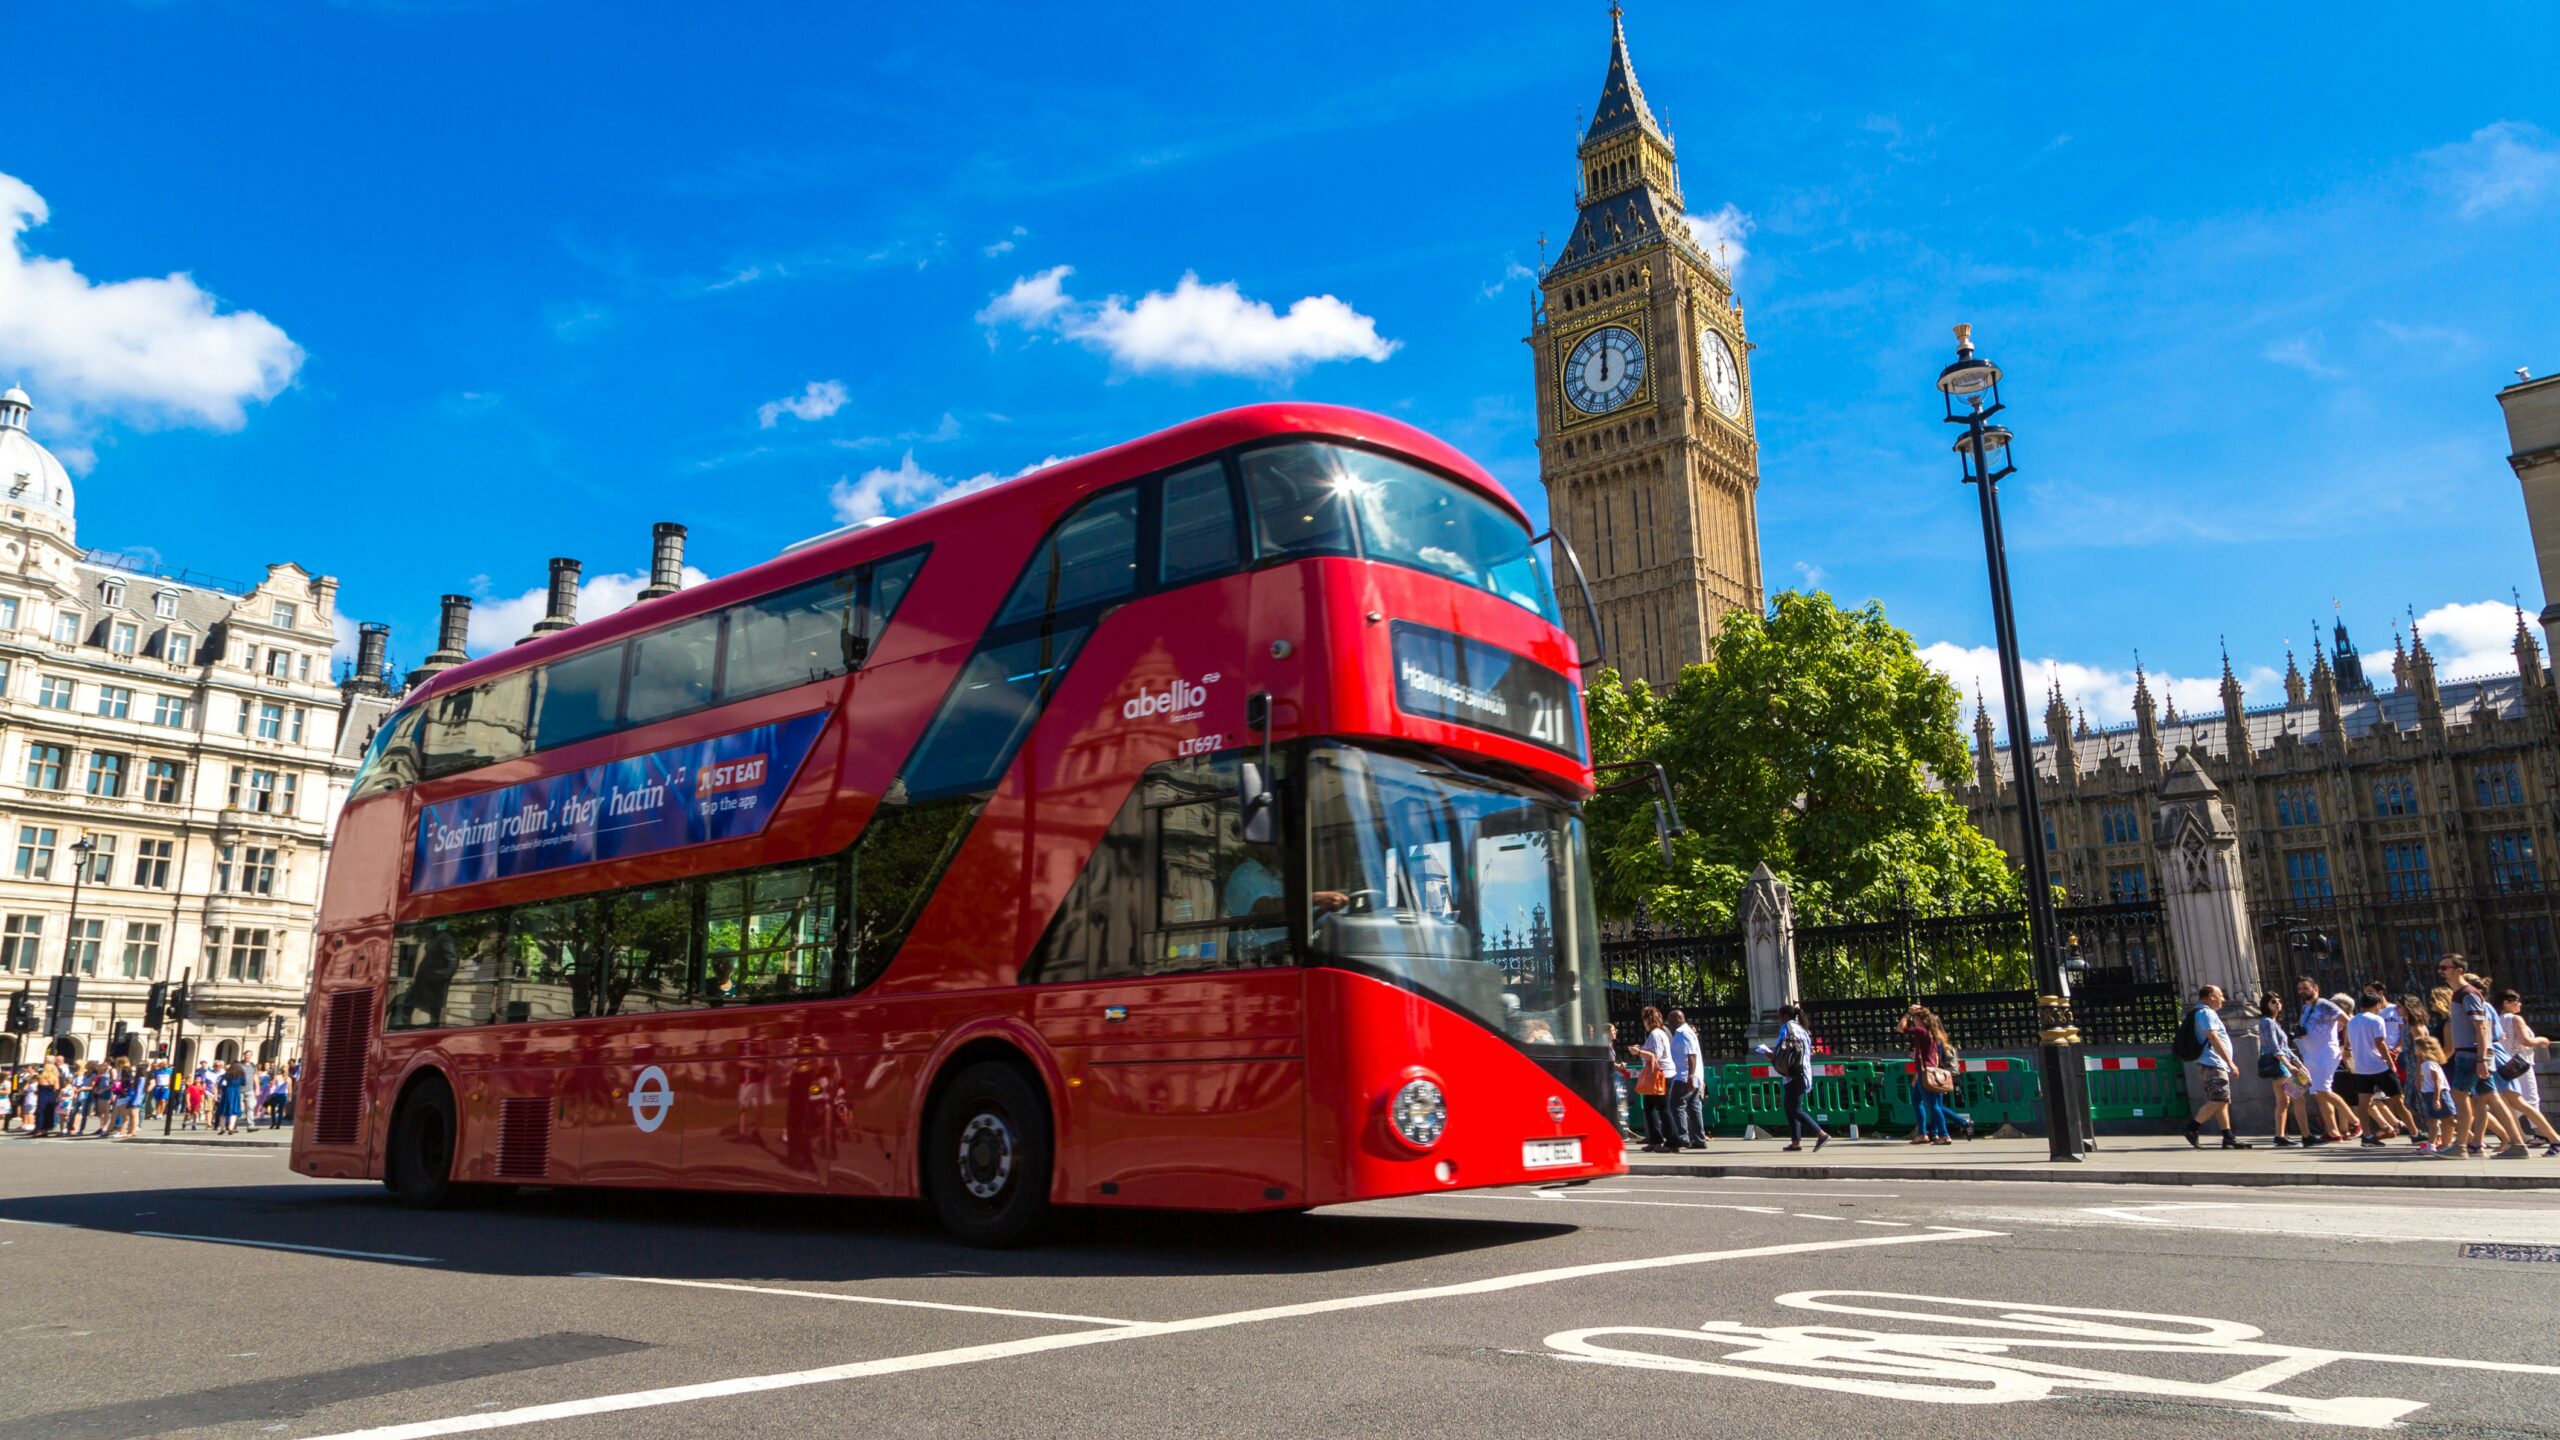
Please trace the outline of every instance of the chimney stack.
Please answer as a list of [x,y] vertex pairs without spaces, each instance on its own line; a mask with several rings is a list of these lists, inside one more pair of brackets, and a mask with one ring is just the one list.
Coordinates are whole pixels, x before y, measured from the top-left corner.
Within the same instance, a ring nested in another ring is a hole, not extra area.
[[575,626],[579,583],[582,570],[581,562],[574,559],[556,557],[549,560],[550,584],[546,616],[534,623],[524,642]]
[[341,687],[342,693],[353,695],[388,696],[389,688],[385,678],[389,625],[378,622],[366,622],[359,625],[359,648],[353,667],[346,682]]
[[467,595],[447,594],[441,600],[442,608],[438,646],[420,667],[410,672],[406,682],[413,687],[443,670],[462,663],[467,659],[467,636],[472,600]]
[[648,600],[675,593],[682,588],[686,526],[672,522],[659,522],[653,526],[653,555],[650,584],[639,593],[638,600]]

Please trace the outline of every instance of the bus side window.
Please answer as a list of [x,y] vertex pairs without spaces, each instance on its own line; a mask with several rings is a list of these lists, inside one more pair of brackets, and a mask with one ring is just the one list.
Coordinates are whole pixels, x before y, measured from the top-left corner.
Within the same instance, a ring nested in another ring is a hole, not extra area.
[[898,799],[916,801],[991,788],[1010,765],[1021,742],[1036,717],[1054,678],[1070,663],[1088,628],[1080,626],[1042,632],[1010,643],[984,647],[968,661],[934,721],[899,775]]
[[724,702],[846,674],[856,663],[858,570],[849,570],[730,607],[728,649],[719,694]]
[[515,758],[529,753],[528,718],[529,677],[520,672],[432,698],[422,732],[421,778],[432,779]]
[[706,887],[703,1003],[713,1006],[807,998],[828,993],[832,986],[839,911],[838,878],[842,868],[833,857],[821,861],[715,878]]
[[595,897],[581,897],[553,903],[520,906],[511,912],[510,937],[511,957],[502,1011],[507,1022],[544,1021],[594,1014],[590,1002],[596,987],[594,939],[598,909]]
[[1155,856],[1151,889],[1154,896],[1153,932],[1147,937],[1144,970],[1149,974],[1253,968],[1290,963],[1283,857],[1279,844],[1254,844],[1243,839],[1241,807],[1235,782],[1236,754],[1158,765],[1141,793],[1163,801],[1150,810]]
[[629,890],[606,897],[602,949],[605,967],[595,1014],[643,1014],[691,1008],[695,885],[679,883]]
[[1003,627],[1128,597],[1138,589],[1138,487],[1128,484],[1089,497],[1061,520],[1033,557],[993,624]]
[[639,635],[632,640],[633,656],[624,719],[626,726],[640,726],[708,707],[716,702],[723,614],[715,612]]
[[1235,570],[1240,560],[1240,541],[1234,504],[1223,461],[1216,460],[1166,476],[1162,481],[1159,583],[1167,588]]
[[926,558],[927,550],[919,549],[874,563],[871,568],[862,652],[865,660],[876,650],[899,606],[913,585]]
[[481,912],[403,925],[398,932],[394,974],[399,983],[386,1014],[386,1029],[424,1029],[482,1025],[495,1022],[506,938],[506,912]]
[[1351,497],[1339,482],[1343,477],[1332,447],[1289,443],[1244,454],[1242,467],[1256,529],[1258,554],[1266,561],[1279,556],[1356,554]]
[[625,645],[618,644],[564,658],[535,671],[534,715],[534,745],[547,749],[613,732],[621,722]]

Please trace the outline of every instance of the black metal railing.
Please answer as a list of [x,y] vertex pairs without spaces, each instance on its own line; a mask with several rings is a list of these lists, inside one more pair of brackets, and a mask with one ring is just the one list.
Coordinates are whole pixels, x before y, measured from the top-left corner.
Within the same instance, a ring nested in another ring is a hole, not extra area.
[[2522,993],[2529,1022],[2539,1030],[2560,1026],[2560,890],[2536,885],[2434,890],[2422,894],[2376,895],[2353,893],[2290,903],[2279,913],[2262,918],[2259,950],[2262,981],[2291,1000],[2296,979],[2313,978],[2324,994],[2353,993],[2369,981],[2380,980],[2396,995],[2414,992],[2423,998],[2437,982],[2437,965],[2446,955],[2462,955],[2467,968]]

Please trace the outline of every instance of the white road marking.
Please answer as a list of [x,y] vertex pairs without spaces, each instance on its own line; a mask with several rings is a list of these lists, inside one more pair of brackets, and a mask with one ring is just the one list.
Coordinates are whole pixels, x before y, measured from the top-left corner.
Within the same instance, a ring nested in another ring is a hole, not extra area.
[[858,1295],[842,1293],[719,1282],[610,1274],[599,1272],[579,1272],[574,1278],[602,1279],[636,1283],[806,1298],[847,1303],[981,1314],[1107,1326],[1126,1326],[1141,1322],[1117,1318]]
[[294,1244],[270,1241],[146,1230],[102,1231],[97,1233],[118,1234],[315,1254],[416,1264],[444,1264],[441,1258]]
[[1551,1202],[1568,1202],[1577,1204],[1626,1205],[1660,1208],[1694,1208],[1771,1215],[1785,1214],[1782,1207],[1679,1201],[1605,1198],[1576,1193],[1542,1190],[1530,1195],[1489,1192],[1437,1194],[1411,1197],[1444,1201]]
[[1811,1219],[1827,1223],[1843,1223],[1845,1217],[1834,1216],[1804,1212],[1790,1212],[1793,1218]]
[[[2051,1225],[2129,1225],[2152,1229],[2182,1229],[2391,1242],[2449,1242],[2470,1241],[2524,1244],[2560,1244],[2560,1208],[2500,1209],[2438,1205],[2235,1200],[2084,1207],[2040,1211],[2040,1223]],[[1970,1207],[1960,1212],[1966,1219],[1986,1219],[2006,1223],[2027,1223],[2027,1212]]]
[[1897,1192],[1877,1192],[1865,1190],[1845,1191],[1837,1189],[1819,1191],[1759,1189],[1748,1190],[1676,1186],[1647,1185],[1640,1190],[1620,1190],[1614,1187],[1588,1187],[1582,1193],[1701,1194],[1787,1198],[1866,1199],[1901,1198]]
[[[1830,1314],[1885,1318],[1996,1333],[1882,1332],[1831,1324],[1762,1327],[1715,1320],[1695,1330],[1618,1326],[1559,1332],[1546,1341],[1560,1359],[1693,1375],[1749,1379],[1872,1397],[1938,1404],[1993,1404],[2046,1399],[2060,1392],[2110,1392],[2225,1405],[2269,1417],[2386,1430],[2425,1402],[2382,1396],[2307,1397],[2274,1393],[2272,1387],[2342,1361],[2560,1377],[2560,1367],[2401,1354],[2334,1351],[2271,1343],[2252,1325],[2199,1317],[1881,1292],[1806,1291],[1775,1297],[1780,1305]],[[2193,1382],[2138,1370],[2115,1372],[2028,1358],[2035,1351],[2264,1360],[2220,1381]],[[1718,1360],[1662,1353],[1664,1340],[1730,1352]],[[1594,1337],[1643,1337],[1650,1343],[1634,1348],[1598,1343]]]
[[1429,1300],[1472,1296],[1636,1271],[1788,1255],[1884,1247],[1969,1238],[1999,1238],[2003,1231],[1947,1230],[1928,1234],[1775,1245],[1560,1267],[1459,1283],[1261,1308],[1164,1322],[1148,1322],[788,1372],[676,1386],[345,1432],[319,1440],[414,1440],[873,1377],[951,1367],[1116,1342],[1184,1334]]
[[1872,1219],[1855,1219],[1853,1223],[1870,1226],[1897,1228],[1911,1228],[1912,1222],[1906,1222]]

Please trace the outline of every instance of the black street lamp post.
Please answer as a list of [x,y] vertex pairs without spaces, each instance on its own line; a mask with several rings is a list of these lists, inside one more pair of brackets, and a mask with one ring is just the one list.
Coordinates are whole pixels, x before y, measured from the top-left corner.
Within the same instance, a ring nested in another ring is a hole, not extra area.
[[1954,447],[1965,469],[1965,482],[1978,490],[2021,840],[2033,976],[2044,1016],[2038,1054],[2041,1089],[2045,1102],[2050,1159],[2079,1162],[2086,1147],[2086,1081],[2068,1003],[2069,994],[2053,907],[2036,768],[2028,735],[2028,717],[1996,486],[2016,468],[2010,461],[2011,431],[1989,422],[2002,411],[1999,368],[1974,353],[1969,324],[1956,325],[1957,360],[1942,370],[1936,383],[1945,400],[1947,422],[1966,427]]

